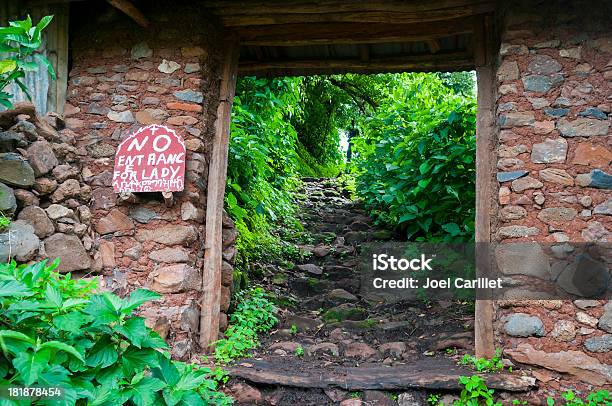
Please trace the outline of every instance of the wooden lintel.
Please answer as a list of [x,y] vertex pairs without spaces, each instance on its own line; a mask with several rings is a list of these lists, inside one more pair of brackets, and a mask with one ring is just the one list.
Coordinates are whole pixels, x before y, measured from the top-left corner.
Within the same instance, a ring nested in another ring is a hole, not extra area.
[[473,18],[473,24],[474,26],[472,40],[472,47],[474,55],[474,60],[477,67],[487,65],[487,38],[486,33],[484,16],[477,16]]
[[294,46],[340,44],[366,44],[423,41],[468,33],[471,33],[474,28],[471,18],[450,20],[443,22],[407,24],[375,24],[353,23],[334,23],[312,24],[303,23],[295,24],[258,26],[239,29],[240,40],[242,45],[283,46]]
[[218,340],[221,295],[222,239],[222,228],[223,208],[226,183],[231,111],[235,90],[239,52],[239,43],[233,35],[226,39],[223,49],[225,53],[223,61],[216,121],[214,125],[214,137],[210,161],[207,193],[205,249],[202,276],[202,291],[200,321],[200,333],[199,342],[203,351],[211,351],[214,342]]
[[318,74],[344,72],[374,72],[407,71],[452,71],[473,69],[473,60],[469,54],[462,52],[445,54],[409,56],[386,58],[371,58],[366,61],[360,59],[306,60],[281,60],[260,62],[256,61],[240,61],[239,70],[240,75],[278,74],[284,72],[290,75],[309,74]]
[[360,60],[366,62],[370,60],[370,46],[367,44],[361,44],[359,46]]
[[127,15],[139,25],[144,28],[148,27],[150,23],[148,19],[141,13],[139,9],[135,6],[128,0],[107,0],[107,2],[113,6]]
[[173,192],[162,192],[162,196],[164,200],[164,203],[166,207],[172,207],[172,206],[174,202],[174,197]]

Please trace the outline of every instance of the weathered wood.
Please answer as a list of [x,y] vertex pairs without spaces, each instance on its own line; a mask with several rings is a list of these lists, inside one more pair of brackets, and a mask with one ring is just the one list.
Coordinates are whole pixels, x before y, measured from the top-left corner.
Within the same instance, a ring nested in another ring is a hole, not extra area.
[[172,207],[174,203],[174,196],[173,192],[167,191],[161,193],[164,200],[164,203],[166,207]]
[[[278,385],[303,388],[316,388],[325,389],[334,387],[349,391],[358,390],[397,390],[420,389],[457,391],[461,389],[458,381],[460,376],[472,375],[473,371],[456,365],[448,359],[435,359],[418,360],[406,365],[362,367],[337,367],[319,368],[301,363],[294,365],[285,364],[281,365],[271,362],[256,360],[249,360],[238,366],[226,368],[231,376],[241,378],[254,383],[270,385]],[[480,374],[487,382],[488,387],[501,390],[517,392],[527,391],[535,386],[535,378],[513,374]]]
[[286,46],[299,46],[321,44],[360,44],[389,43],[413,41],[423,41],[467,33],[471,33],[474,27],[471,18],[450,20],[443,22],[404,24],[376,24],[354,23],[320,23],[314,24],[304,23],[277,25],[256,26],[239,29],[240,40],[242,45]]
[[308,1],[300,0],[260,0],[256,1],[234,0],[208,0],[204,2],[204,7],[215,8],[214,13],[221,16],[232,15],[259,15],[276,13],[281,14],[316,14],[352,12],[382,11],[398,13],[402,12],[425,13],[431,11],[459,8],[468,9],[487,7],[491,12],[495,5],[495,1],[489,0],[435,0],[427,2],[419,1],[393,0],[381,1],[353,1],[331,0]]
[[440,51],[441,47],[440,41],[436,39],[426,40],[427,45],[430,50],[431,53],[434,54]]
[[[494,105],[495,101],[495,79],[494,70],[490,63],[492,59],[486,55],[490,52],[490,45],[482,20],[477,23],[482,28],[478,29],[474,45],[475,61],[479,65],[477,69],[478,105],[476,134],[477,138],[476,144],[476,214],[475,235],[477,254],[476,260],[477,270],[477,276],[489,276],[492,263],[492,259],[490,255],[492,209],[496,201],[495,190],[495,163],[496,155],[491,152],[496,150],[495,140],[496,134]],[[478,299],[475,305],[475,352],[477,357],[491,357],[495,354],[494,331],[493,327],[494,311],[493,301],[488,299]]]
[[293,75],[320,74],[343,72],[382,72],[415,71],[453,71],[473,69],[473,61],[471,55],[462,52],[446,54],[409,56],[386,58],[372,58],[368,60],[358,59],[339,59],[327,60],[323,59],[307,60],[244,61],[239,63],[239,75],[278,75],[282,74]]
[[232,36],[226,40],[223,48],[225,52],[220,87],[219,102],[215,124],[215,134],[209,167],[206,214],[206,232],[204,262],[202,278],[202,292],[199,343],[203,350],[210,350],[213,343],[218,339],[219,325],[222,255],[222,229],[223,207],[226,181],[231,112],[237,76],[237,70],[239,51],[239,44],[236,38]]
[[136,6],[128,0],[107,0],[107,2],[113,6],[127,15],[139,25],[144,28],[148,27],[150,23],[149,21]]
[[56,75],[56,80],[50,82],[47,96],[46,111],[51,111],[63,114],[66,97],[68,78],[68,55],[69,43],[68,39],[69,25],[69,4],[59,4],[52,7],[49,13],[54,15],[54,19],[45,32],[46,42],[46,53],[49,60],[53,65]]

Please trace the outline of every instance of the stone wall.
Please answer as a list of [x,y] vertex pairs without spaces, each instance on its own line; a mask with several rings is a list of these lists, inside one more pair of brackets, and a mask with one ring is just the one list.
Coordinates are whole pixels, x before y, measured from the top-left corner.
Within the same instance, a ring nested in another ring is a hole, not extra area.
[[[148,288],[163,294],[161,299],[144,307],[143,313],[148,324],[173,344],[172,349],[176,358],[187,358],[195,347],[199,325],[199,295],[204,254],[206,194],[209,158],[218,99],[220,62],[222,55],[221,34],[200,10],[182,2],[173,2],[172,6],[151,5],[142,9],[151,21],[151,26],[146,31],[107,4],[103,15],[75,5],[72,12],[80,15],[71,34],[72,64],[70,72],[65,118],[67,127],[74,132],[78,149],[82,152],[81,177],[90,189],[92,272],[104,275],[105,287],[122,294],[140,287]],[[174,194],[172,205],[165,205],[160,193],[142,193],[127,201],[121,200],[111,187],[115,150],[120,141],[141,126],[155,123],[171,126],[184,138],[187,150],[185,191]],[[232,278],[233,244],[237,233],[228,218],[224,230],[227,263],[225,267],[222,312],[228,310]]]
[[[500,242],[533,241],[550,244],[582,242],[612,242],[612,178],[609,171],[612,158],[611,118],[612,102],[612,31],[609,20],[610,5],[577,2],[540,2],[530,9],[525,1],[522,12],[517,5],[507,12],[502,34],[497,73],[497,116],[500,129],[497,154],[498,182],[498,210],[496,218],[495,240]],[[547,386],[554,388],[576,386],[576,380],[598,387],[612,382],[612,305],[603,300],[539,300],[506,303],[506,307],[498,309],[497,342],[515,362],[545,367],[535,374]]]

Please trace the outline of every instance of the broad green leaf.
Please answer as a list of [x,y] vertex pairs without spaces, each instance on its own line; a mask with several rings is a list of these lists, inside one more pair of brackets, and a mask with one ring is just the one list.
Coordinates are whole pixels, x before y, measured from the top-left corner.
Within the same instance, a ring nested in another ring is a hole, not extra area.
[[4,74],[12,71],[16,69],[17,67],[17,63],[15,60],[7,59],[5,60],[0,60],[0,74]]
[[73,347],[67,344],[57,341],[48,341],[39,346],[39,350],[48,349],[59,351],[63,351],[73,356],[83,362],[85,361],[82,355]]
[[126,314],[137,308],[139,306],[148,301],[159,299],[161,296],[157,293],[149,290],[143,289],[138,289],[130,294],[129,298],[127,301],[126,305],[123,306],[121,311]]
[[37,381],[41,372],[48,367],[49,357],[49,352],[45,351],[36,353],[26,352],[18,354],[13,360],[13,365],[18,372],[20,377],[23,381],[23,385],[31,385]]
[[18,297],[29,296],[33,294],[33,293],[27,286],[20,282],[15,280],[6,280],[4,281],[0,281],[0,297],[14,296]]

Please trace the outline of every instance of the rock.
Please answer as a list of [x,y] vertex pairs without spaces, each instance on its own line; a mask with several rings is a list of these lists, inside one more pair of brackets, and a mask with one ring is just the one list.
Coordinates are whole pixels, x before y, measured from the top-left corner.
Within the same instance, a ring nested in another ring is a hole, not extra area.
[[499,271],[504,275],[522,275],[531,276],[545,280],[549,278],[550,270],[549,259],[540,244],[528,242],[527,243],[519,242],[520,243],[499,244],[495,250],[495,258]]
[[511,205],[501,208],[499,212],[501,220],[504,221],[510,221],[519,219],[524,217],[527,215],[527,211],[523,207]]
[[195,206],[192,202],[187,201],[182,203],[181,208],[181,219],[184,221],[190,221],[203,222],[205,214],[204,210]]
[[78,270],[84,270],[89,268],[91,264],[91,258],[87,253],[81,241],[77,236],[57,233],[44,240],[44,246],[46,257],[52,260],[59,257],[61,261],[57,269],[61,272],[72,272]]
[[181,52],[182,56],[187,58],[192,57],[204,57],[208,54],[206,50],[203,48],[199,46],[190,46],[188,47],[181,47]]
[[543,187],[543,183],[536,179],[528,176],[526,177],[520,178],[513,181],[511,185],[513,191],[517,193],[521,193],[529,189],[538,189]]
[[320,267],[314,264],[305,264],[303,265],[298,265],[297,268],[301,271],[316,275],[322,275],[323,271]]
[[520,159],[516,158],[501,158],[503,159],[499,159],[497,164],[497,168],[503,171],[516,171],[523,167],[525,162]]
[[576,320],[580,323],[593,327],[597,326],[598,322],[597,318],[594,317],[585,312],[577,312],[576,315]]
[[100,241],[98,253],[103,267],[105,269],[110,269],[116,267],[115,256],[115,248],[113,242],[105,240]]
[[580,46],[575,48],[567,49],[562,49],[558,52],[561,57],[575,59],[580,59],[581,57],[581,50]]
[[424,393],[414,390],[416,391],[408,391],[401,393],[398,397],[398,406],[420,406],[429,404]]
[[516,225],[501,227],[497,234],[498,238],[516,238],[532,236],[539,234],[539,229],[535,227],[522,226]]
[[315,247],[312,252],[317,257],[322,258],[326,256],[330,253],[330,248],[326,246],[322,245]]
[[6,230],[0,234],[0,261],[4,263],[9,261],[10,259],[14,259],[19,262],[26,262],[32,260],[38,251],[40,243],[40,239],[36,236],[34,228],[30,225],[20,220],[12,222]]
[[612,198],[609,199],[597,205],[593,208],[593,214],[596,215],[612,215]]
[[162,109],[156,109],[149,108],[136,112],[135,117],[137,122],[143,125],[157,124],[161,124],[168,118],[169,114],[168,112]]
[[608,117],[607,114],[602,111],[598,109],[593,107],[590,107],[577,114],[579,115],[577,116],[586,117],[592,117],[601,120],[607,120]]
[[502,172],[497,172],[497,181],[501,183],[511,181],[525,176],[530,172],[523,170],[518,170],[520,171]]
[[363,402],[360,399],[356,398],[348,398],[350,399],[345,399],[340,402],[339,405],[340,406],[365,406]]
[[165,225],[167,226],[157,227],[153,229],[137,229],[136,239],[140,241],[152,241],[166,245],[186,245],[194,242],[198,237],[197,231],[194,226],[178,225]]
[[54,191],[50,197],[51,202],[56,203],[61,202],[65,200],[70,198],[79,197],[81,189],[78,181],[74,179],[69,179],[64,182]]
[[507,317],[504,326],[504,331],[509,335],[515,337],[544,336],[545,334],[544,326],[539,317],[523,313],[514,313]]
[[278,342],[273,344],[268,348],[271,350],[281,349],[289,353],[295,353],[296,349],[301,347],[300,343],[288,341],[281,341],[283,342]]
[[406,351],[407,348],[405,342],[389,342],[379,346],[378,349],[383,355],[390,355],[396,358],[400,358],[402,354]]
[[152,280],[150,284],[151,289],[160,293],[178,293],[191,290],[200,290],[202,281],[201,280],[199,272],[186,264],[177,264],[159,268],[151,272],[150,276]]
[[44,210],[50,219],[55,220],[66,217],[74,218],[74,211],[62,205],[56,204],[52,204]]
[[35,175],[34,171],[27,161],[18,154],[14,153],[0,153],[0,181],[10,186],[25,187],[33,186],[35,179]]
[[516,61],[504,61],[498,69],[497,73],[497,77],[500,82],[517,80],[519,78],[520,74],[518,65]]
[[591,352],[595,352],[600,353],[612,351],[612,334],[601,335],[603,336],[592,337],[585,340],[584,345],[587,350]]
[[398,404],[389,397],[386,393],[382,391],[367,390],[362,393],[362,398],[366,405],[379,406],[395,406]]
[[240,404],[246,404],[250,405],[257,404],[264,404],[264,399],[260,391],[253,387],[245,383],[239,382],[234,384],[230,388],[230,393],[235,403]]
[[[167,123],[173,125],[179,126],[192,125],[196,124],[199,120],[194,117],[185,115],[180,115],[182,116],[175,116],[168,118]],[[201,143],[200,139],[195,141],[200,141]],[[188,139],[186,143],[189,141]]]
[[350,293],[343,289],[334,289],[328,293],[326,297],[329,301],[335,304],[347,303],[351,302],[355,302],[359,299],[356,296]]
[[548,224],[563,224],[570,221],[574,219],[578,213],[575,209],[571,208],[559,207],[553,207],[541,210],[537,217],[541,221]]
[[557,118],[559,117],[563,117],[569,114],[570,110],[571,109],[565,108],[545,108],[544,110],[545,114],[551,117]]
[[55,228],[53,222],[49,218],[46,213],[43,209],[37,206],[28,206],[23,209],[18,215],[18,219],[22,220],[26,223],[31,225],[34,229],[34,233],[40,238],[44,238],[51,235],[55,232]]
[[533,127],[536,134],[548,134],[554,130],[555,129],[555,125],[554,121],[538,121],[536,122],[535,122]]
[[565,320],[561,320],[556,322],[552,331],[551,334],[554,339],[561,342],[567,342],[571,341],[575,338],[576,334],[576,329],[575,325],[571,321]]
[[201,70],[200,64],[198,63],[186,63],[184,70],[184,72],[188,74],[197,72]]
[[189,257],[187,252],[179,248],[174,248],[169,247],[153,251],[149,253],[148,257],[152,260],[156,262],[175,263],[188,262]]
[[180,68],[181,65],[174,61],[169,61],[165,59],[164,58],[158,67],[159,71],[166,74],[171,74],[173,73]]
[[598,307],[601,303],[597,300],[593,300],[584,299],[580,300],[574,300],[574,305],[579,308],[584,310],[589,308]]
[[126,215],[117,209],[112,209],[107,216],[104,217],[99,220],[96,225],[96,231],[101,235],[113,233],[120,231],[128,231],[134,229],[134,225],[131,219]]
[[609,333],[612,333],[612,303],[608,302],[604,308],[604,313],[601,317],[598,322],[598,327],[603,330]]
[[153,54],[153,50],[150,48],[146,42],[142,42],[133,46],[130,53],[132,59],[150,58]]
[[560,163],[565,162],[568,146],[567,141],[561,138],[554,139],[546,138],[544,142],[534,144],[532,148],[531,161],[535,163]]
[[333,343],[324,342],[322,343],[314,344],[307,347],[306,351],[308,355],[326,354],[337,357],[339,356],[339,350],[337,345]]
[[354,342],[347,344],[344,350],[344,356],[348,358],[360,358],[365,359],[372,358],[378,355],[378,352],[365,343],[359,342]]
[[131,111],[130,110],[126,110],[121,112],[111,111],[107,114],[108,119],[109,119],[116,122],[123,123],[131,123],[135,121],[135,119]]
[[9,216],[13,214],[17,207],[17,202],[16,198],[15,193],[11,188],[0,182],[0,212],[4,214]]
[[291,328],[294,324],[299,332],[303,332],[316,329],[323,323],[319,320],[314,319],[296,315],[287,316],[283,324],[286,328]]
[[202,110],[202,106],[198,104],[189,103],[181,102],[170,102],[166,104],[167,108],[171,110],[179,110],[189,112],[201,112]]
[[[110,110],[109,108],[98,103],[90,103],[87,109],[87,113],[90,114],[103,116],[107,115]],[[104,96],[103,94],[99,93],[98,93],[94,95],[99,95],[99,97],[92,97],[92,100],[96,100],[99,101],[103,100]]]
[[36,141],[27,149],[27,157],[36,177],[41,176],[51,171],[54,167],[58,165],[58,161],[50,145],[47,141]]
[[589,166],[592,167],[605,169],[609,167],[612,160],[612,152],[602,145],[594,144],[584,142],[578,144],[574,152],[574,157],[572,161],[572,164]]
[[597,169],[590,172],[590,182],[587,186],[603,189],[608,189],[608,190],[612,189],[612,175],[609,174]]
[[528,92],[545,93],[549,91],[552,87],[554,83],[550,76],[536,75],[530,75],[523,77],[522,81],[525,91]]
[[547,75],[558,72],[562,69],[562,65],[550,56],[542,54],[538,54],[532,58],[528,66],[528,70],[533,73],[539,75]]
[[499,203],[500,205],[504,205],[510,203],[510,198],[511,192],[509,188],[505,186],[503,186],[499,188],[498,195]]
[[79,174],[78,168],[67,164],[63,164],[55,167],[52,171],[52,176],[59,182],[63,182],[71,178],[78,178]]
[[129,210],[129,216],[133,219],[140,223],[145,224],[149,223],[150,221],[155,220],[160,218],[156,212],[147,208],[140,206],[131,206]]
[[611,278],[607,266],[593,259],[586,254],[579,254],[574,257],[572,262],[570,263],[562,270],[557,278],[556,283],[561,289],[571,294],[583,297],[593,297],[603,294],[611,283]]
[[535,121],[535,115],[531,112],[510,112],[505,114],[500,115],[499,118],[500,124],[502,128],[507,128],[525,126],[532,125]]
[[581,117],[576,119],[573,121],[563,118],[557,122],[557,128],[564,137],[579,137],[602,136],[607,135],[610,125],[609,121]]
[[190,89],[185,89],[187,90],[177,91],[172,94],[178,99],[184,101],[195,103],[202,103],[203,101],[203,93],[199,91],[195,91]]
[[545,181],[554,183],[566,186],[574,186],[574,181],[573,177],[564,170],[555,168],[547,168],[539,171],[539,178]]
[[535,350],[531,344],[523,343],[512,349],[506,349],[505,353],[514,359],[516,362],[543,367],[557,372],[570,374],[580,380],[597,386],[601,386],[606,384],[612,382],[612,369],[595,358],[589,356],[583,352],[579,351],[575,351],[547,352],[543,350]]

